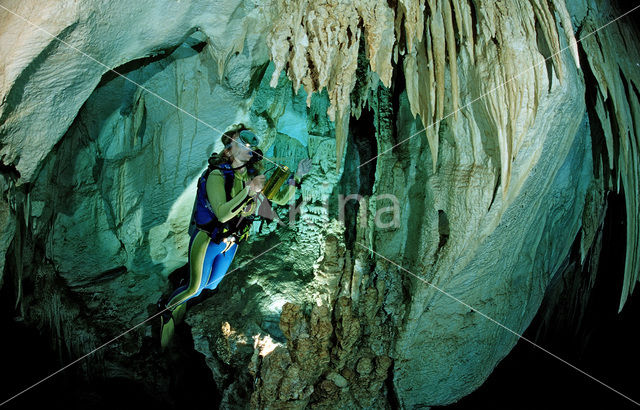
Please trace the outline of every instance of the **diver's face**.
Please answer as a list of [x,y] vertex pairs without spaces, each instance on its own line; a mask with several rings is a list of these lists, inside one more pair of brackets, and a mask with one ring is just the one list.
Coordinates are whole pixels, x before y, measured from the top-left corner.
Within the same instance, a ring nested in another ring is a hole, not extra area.
[[250,144],[243,142],[236,134],[236,136],[232,145],[232,155],[237,161],[245,163],[249,161],[253,157],[253,152],[250,147]]

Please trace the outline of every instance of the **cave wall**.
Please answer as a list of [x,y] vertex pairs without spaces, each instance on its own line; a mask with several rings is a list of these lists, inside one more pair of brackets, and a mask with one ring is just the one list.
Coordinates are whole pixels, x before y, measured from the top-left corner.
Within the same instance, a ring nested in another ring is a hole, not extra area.
[[[20,317],[50,332],[63,361],[93,349],[116,330],[130,328],[149,317],[159,296],[172,290],[166,277],[186,263],[187,227],[196,180],[210,151],[220,150],[219,131],[239,120],[252,125],[261,137],[268,156],[295,169],[298,160],[309,157],[314,165],[296,198],[293,224],[286,206],[276,210],[282,221],[255,223],[252,240],[239,248],[234,267],[215,296],[192,308],[187,320],[195,350],[203,355],[225,405],[285,406],[430,406],[451,403],[475,390],[516,343],[517,337],[482,314],[521,334],[537,311],[549,283],[565,263],[579,232],[583,256],[589,252],[601,220],[605,185],[630,190],[637,183],[635,126],[637,71],[628,66],[615,71],[615,60],[634,46],[609,47],[602,58],[593,42],[577,45],[573,32],[603,25],[615,12],[596,2],[509,1],[509,6],[480,1],[400,2],[394,11],[384,2],[335,4],[227,2],[212,4],[196,1],[184,4],[64,3],[48,6],[35,18],[25,2],[3,5],[65,40],[66,46],[38,30],[20,35],[26,22],[9,12],[2,13],[3,81],[0,121],[1,159],[0,250],[14,287]],[[108,378],[123,376],[145,383],[161,355],[149,347],[158,335],[149,326],[116,342],[113,351],[98,354],[84,370]],[[626,293],[633,289],[637,253],[627,254]],[[342,195],[362,194],[362,199],[349,204],[348,221],[341,219]],[[164,375],[149,383],[160,389],[171,369],[163,366]],[[134,81],[137,86],[106,70],[112,66]],[[637,225],[632,217],[627,237],[637,238]],[[604,129],[604,142],[593,138],[597,129]],[[609,100],[604,86],[616,83]],[[609,152],[603,161],[593,152]]]
[[[2,158],[4,164],[13,166],[20,174],[20,183],[32,181],[43,160],[68,129],[81,107],[109,69],[143,57],[154,56],[181,43],[190,33],[199,28],[206,31],[211,40],[213,52],[220,73],[234,52],[242,49],[244,37],[260,33],[264,20],[256,17],[263,9],[246,7],[242,2],[193,2],[185,5],[172,2],[139,2],[132,4],[125,2],[73,2],[69,1],[32,8],[28,2],[10,2],[5,5],[2,18],[3,73],[4,77],[2,93],[4,102],[0,116],[2,120]],[[265,62],[267,58],[265,47],[245,48],[244,53],[259,62]],[[109,24],[95,24],[106,20]],[[166,19],[169,14],[175,18]]]

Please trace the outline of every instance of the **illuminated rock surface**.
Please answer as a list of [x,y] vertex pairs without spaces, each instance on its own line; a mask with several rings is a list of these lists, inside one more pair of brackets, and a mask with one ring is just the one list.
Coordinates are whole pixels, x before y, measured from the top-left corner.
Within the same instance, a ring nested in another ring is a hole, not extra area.
[[[157,322],[130,332],[73,370],[83,377],[132,380],[160,400],[173,400],[166,387],[176,375],[173,359],[194,350],[190,360],[204,360],[215,383],[219,405],[281,408],[328,407],[415,408],[453,403],[478,388],[518,340],[483,314],[522,334],[537,313],[550,281],[569,263],[571,246],[579,242],[581,264],[599,248],[607,191],[623,190],[627,209],[627,259],[620,309],[634,288],[640,266],[638,214],[639,57],[636,32],[622,20],[577,43],[579,39],[614,19],[619,13],[590,1],[400,1],[393,10],[387,2],[276,2],[139,2],[135,4],[66,2],[35,9],[29,2],[5,2],[0,9],[0,160],[0,256],[0,281],[7,306],[16,306],[15,317],[48,335],[63,364],[74,360],[156,313],[155,301],[175,287],[187,260],[187,228],[198,178],[210,153],[221,149],[219,133],[237,121],[253,126],[268,157],[295,169],[301,158],[312,158],[314,168],[304,179],[291,220],[288,207],[276,208],[282,222],[255,223],[251,240],[240,247],[229,273],[213,296],[190,308],[184,331],[171,352],[159,352]],[[5,9],[11,10],[66,41],[64,45]],[[109,72],[111,66],[137,84]]]

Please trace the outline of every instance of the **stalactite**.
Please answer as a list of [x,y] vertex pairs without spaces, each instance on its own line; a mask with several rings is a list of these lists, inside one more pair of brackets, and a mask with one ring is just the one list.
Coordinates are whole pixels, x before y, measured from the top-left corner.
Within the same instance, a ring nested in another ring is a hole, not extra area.
[[[429,0],[428,4],[429,10],[425,23],[425,33],[427,49],[426,65],[419,63],[420,57],[418,52],[408,53],[408,62],[404,64],[405,77],[412,77],[415,84],[422,84],[420,71],[428,71],[431,78],[428,84],[430,98],[425,98],[419,90],[407,90],[413,115],[420,113],[432,153],[433,167],[435,173],[438,156],[438,136],[439,122],[451,112],[456,121],[459,104],[459,90],[457,68],[456,35],[461,45],[465,45],[471,61],[475,65],[476,55],[470,6],[467,1],[457,0],[453,1]],[[511,177],[511,162],[519,150],[528,129],[534,120],[540,95],[539,67],[534,68],[533,83],[530,75],[520,79],[523,67],[514,60],[512,51],[508,47],[497,50],[494,60],[485,55],[482,61],[489,65],[496,61],[495,68],[502,67],[503,71],[490,82],[491,88],[483,83],[477,84],[489,94],[501,94],[494,97],[488,95],[482,98],[496,98],[506,105],[508,117],[504,118],[503,105],[496,101],[485,104],[488,115],[496,122],[493,135],[500,149],[503,196],[506,195]],[[559,54],[560,48],[555,22],[546,2],[532,0],[532,7],[543,31],[545,41],[551,51],[555,69],[561,79],[563,71]],[[513,39],[503,38],[502,27],[507,24],[506,13],[495,14],[495,10],[503,6],[478,2],[476,6],[485,20],[480,30],[493,30],[500,44],[506,44]],[[447,57],[450,76],[451,107],[445,107],[445,74]],[[521,23],[529,40],[535,39],[534,21],[531,17],[522,19]],[[521,9],[521,15],[528,16],[531,11],[525,4],[514,2],[508,7]],[[556,4],[555,8],[560,14],[567,13],[563,4]],[[575,40],[565,20],[565,26],[570,43]],[[406,33],[408,50],[411,43],[411,35]],[[484,70],[484,66],[477,66],[478,73]],[[453,20],[455,12],[455,29]],[[430,105],[429,109],[422,105]],[[527,112],[522,112],[523,106]]]
[[371,71],[376,72],[385,86],[390,87],[392,74],[391,57],[393,46],[395,42],[394,27],[393,23],[394,19],[394,13],[385,2],[373,1],[371,2],[356,2],[356,9],[363,23],[367,49],[367,57],[370,63]]
[[340,172],[341,163],[344,152],[345,145],[347,138],[349,119],[350,112],[348,110],[343,113],[339,113],[336,119],[336,156],[337,154],[336,172]]
[[467,0],[453,0],[452,3],[454,11],[458,34],[460,38],[460,42],[466,46],[467,53],[469,54],[471,64],[475,65],[474,47],[474,43],[471,12]]
[[[465,47],[471,61],[475,66],[477,55],[471,7],[467,0],[428,0],[427,5],[422,1],[402,0],[398,4],[396,17],[387,3],[374,0],[350,4],[316,3],[279,0],[277,10],[289,10],[280,14],[268,39],[271,57],[276,67],[271,82],[272,87],[276,84],[281,70],[285,69],[296,90],[302,84],[308,94],[307,104],[310,104],[310,94],[327,88],[330,104],[327,112],[331,120],[336,121],[336,144],[337,166],[339,170],[346,137],[349,113],[349,95],[355,84],[353,80],[357,64],[357,42],[363,33],[366,39],[367,55],[372,71],[377,73],[385,86],[390,86],[392,60],[399,54],[406,54],[408,60],[403,65],[405,76],[416,84],[426,85],[428,92],[408,90],[412,114],[421,116],[431,151],[434,173],[437,165],[439,123],[450,111],[456,121],[460,96],[457,63],[457,42]],[[511,174],[511,162],[517,152],[527,128],[535,116],[539,95],[534,91],[533,102],[528,96],[529,80],[513,81],[523,67],[514,63],[509,50],[497,54],[497,66],[511,64],[500,76],[494,78],[493,85],[497,87],[506,82],[505,89],[487,90],[491,93],[503,93],[505,97],[497,97],[509,107],[507,120],[496,117],[503,115],[498,105],[486,111],[496,119],[495,139],[500,149],[503,191],[506,196]],[[522,9],[521,15],[528,16],[531,11],[524,6],[530,4],[543,32],[544,40],[552,54],[553,65],[559,78],[563,78],[563,68],[559,54],[560,46],[554,18],[546,1],[530,0],[529,3],[510,2],[510,7]],[[489,20],[479,24],[480,30],[487,29],[499,37],[503,35],[499,29],[506,24],[514,25],[513,16],[508,24],[506,6],[478,1],[474,4],[481,17]],[[564,5],[558,0],[553,6],[563,18],[563,26],[571,44],[574,40]],[[451,106],[445,107],[447,91],[445,81],[447,68],[449,69]],[[524,122],[518,121],[522,105],[530,110]],[[535,38],[535,31],[526,26],[527,39]],[[530,17],[522,17],[523,25],[529,25]],[[500,39],[499,43],[505,44],[512,39]],[[397,39],[404,39],[404,44],[396,44]],[[426,54],[422,54],[420,47],[426,47]],[[495,9],[505,8],[499,15]],[[495,64],[485,57],[486,64]],[[428,7],[425,19],[424,7]],[[533,80],[538,81],[536,72]]]
[[[406,49],[409,54],[414,50],[415,44],[413,43],[420,43],[422,40],[424,32],[424,13],[425,7],[424,0],[414,1],[416,0],[400,0],[398,3],[398,15],[395,17],[398,24],[402,21],[402,17],[404,16],[404,24],[406,43]],[[396,38],[401,38],[398,34]]]
[[580,68],[580,63],[578,53],[578,47],[577,42],[575,38],[573,27],[571,22],[571,18],[567,9],[564,1],[560,0],[552,0],[553,7],[558,13],[560,17],[560,21],[564,32],[569,42],[569,48],[574,59],[577,68]]
[[433,54],[432,40],[431,36],[427,36],[426,49],[426,53],[428,72],[428,90],[429,100],[427,108],[427,116],[423,123],[425,124],[425,133],[431,149],[433,173],[436,171],[438,155],[438,133],[440,125],[440,121],[432,122],[435,116],[436,96],[436,89],[435,66]]
[[394,31],[395,35],[398,40],[394,45],[392,52],[393,63],[397,64],[398,62],[399,55],[404,55],[406,51],[405,49],[406,41],[400,41],[403,35],[402,28],[402,23],[404,16],[403,8],[399,7],[396,11],[396,15],[394,23]]
[[431,13],[430,20],[430,26],[429,28],[431,32],[435,71],[436,96],[435,105],[436,114],[438,119],[442,119],[444,112],[444,106],[445,86],[444,82],[445,74],[446,48],[444,24],[442,16],[441,1],[430,0],[429,5]]
[[[491,128],[487,130],[489,134],[493,134],[498,144],[500,155],[501,173],[500,177],[501,181],[503,196],[505,196],[510,183],[511,171],[511,139],[508,130],[508,117],[507,110],[502,108],[508,105],[508,92],[488,92],[476,103],[484,108],[488,122]],[[490,71],[487,76],[478,80],[487,85],[487,88],[493,88],[501,83],[504,76],[498,71]],[[486,50],[492,52],[497,60],[498,54],[497,50],[493,48]],[[485,54],[486,57],[491,58],[492,54]]]
[[[523,67],[514,54],[517,50],[507,46],[513,39],[507,37],[516,34],[529,43],[536,40],[535,22],[539,24],[555,73],[561,82],[565,75],[556,20],[553,11],[557,14],[576,66],[580,66],[570,17],[563,0],[530,0],[526,2],[509,1],[504,4],[477,0],[473,2],[473,11],[468,0],[437,0],[399,1],[395,15],[386,2],[375,0],[346,4],[341,3],[279,0],[276,5],[277,18],[267,39],[272,60],[276,67],[271,82],[272,87],[276,84],[281,70],[285,69],[296,91],[303,84],[308,95],[308,105],[312,94],[327,88],[330,104],[327,113],[336,124],[336,140],[337,170],[341,165],[350,112],[350,94],[354,87],[359,37],[364,34],[371,71],[377,73],[385,86],[390,86],[392,60],[405,53],[403,68],[407,82],[407,93],[413,116],[420,114],[431,152],[434,173],[437,169],[440,122],[448,112],[456,113],[459,107],[458,44],[465,49],[476,70],[475,76],[479,90],[471,91],[483,100],[480,104],[490,125],[491,136],[499,148],[502,192],[506,198],[512,179],[512,163],[524,141],[528,129],[534,120],[540,98],[543,67],[533,66],[533,75],[523,75]],[[636,145],[623,141],[617,182],[631,191],[636,183],[625,172],[632,171]],[[612,115],[607,108],[607,83],[602,82],[602,94],[596,102],[596,110],[602,119],[608,150],[614,152],[613,130],[609,123]],[[445,107],[446,98],[445,77],[447,67],[450,75],[450,107]],[[629,269],[636,270],[638,255],[629,252]],[[633,231],[635,224],[630,222],[629,244],[635,244]],[[518,187],[526,178],[526,172],[517,176]],[[629,195],[629,209],[635,209],[635,200]],[[633,287],[632,281],[626,281],[625,292]],[[478,19],[477,27],[473,27],[473,12]],[[610,158],[610,168],[614,167],[613,154]],[[627,123],[616,118],[618,125]],[[592,64],[594,73],[600,68]],[[473,37],[477,29],[479,38]],[[495,45],[486,44],[490,39]],[[531,55],[531,60],[540,57]],[[396,43],[403,38],[403,44]]]
[[536,17],[541,26],[547,46],[552,54],[553,65],[558,75],[558,77],[562,82],[564,76],[563,72],[563,68],[560,55],[560,46],[554,18],[548,6],[547,0],[530,0]]
[[418,43],[416,51],[406,55],[403,62],[406,85],[407,95],[412,113],[414,116],[418,114],[424,119],[423,122],[430,121],[432,116],[430,110],[431,106],[431,99],[429,93],[430,88],[429,77],[429,73],[419,67],[427,67],[428,65],[424,43]]
[[[640,86],[640,72],[635,64],[640,60],[640,48],[636,42],[624,40],[637,37],[628,25],[611,25],[606,32],[598,32],[583,39],[581,45],[585,51],[590,69],[598,85],[596,96],[595,109],[605,136],[605,143],[609,159],[609,168],[616,177],[615,183],[619,191],[621,186],[624,190],[627,220],[625,268],[623,286],[619,307],[621,311],[639,278],[640,266],[640,253],[638,249],[640,234],[640,223],[638,219],[640,190],[640,172],[638,168],[640,139],[640,103],[638,90]],[[607,15],[600,18],[588,17],[583,26],[583,30],[588,33],[593,32],[612,17]],[[609,181],[609,189],[612,189],[613,181]]]
[[[425,37],[423,42],[419,42],[413,50],[405,56],[403,67],[404,73],[407,80],[407,93],[412,113],[414,117],[419,114],[422,121],[432,157],[433,172],[436,171],[438,152],[438,132],[442,116],[444,112],[444,105],[445,87],[444,83],[446,59],[445,23],[442,18],[441,9],[437,0],[429,0],[430,15],[425,19],[424,24]],[[450,65],[453,60],[450,53]]]
[[[407,59],[403,66],[406,78],[412,77],[416,87],[427,87],[424,92],[419,89],[411,90],[408,84],[407,89],[412,115],[420,114],[432,155],[434,173],[437,167],[440,122],[447,113],[451,112],[456,120],[459,107],[459,85],[457,65],[457,50],[456,35],[461,45],[465,46],[472,63],[475,61],[473,47],[474,41],[470,8],[466,0],[428,0],[429,9],[424,26],[424,41],[415,43],[413,32],[405,28]],[[445,107],[445,77],[447,66],[447,59],[451,85],[451,107]],[[402,13],[408,13],[409,7],[406,5],[401,9]],[[426,55],[420,48],[426,46]]]
[[[437,138],[438,132],[433,129],[440,124],[430,124],[433,119],[433,97],[432,93],[433,87],[433,71],[429,62],[426,54],[430,47],[429,38],[427,37],[426,44],[418,43],[414,53],[405,55],[403,71],[405,75],[407,95],[411,111],[414,118],[418,113],[426,129],[425,130],[432,155],[432,160],[435,173],[435,165],[437,162]],[[430,67],[426,71],[424,67]]]
[[395,42],[394,29],[394,13],[383,0],[372,0],[355,3],[344,3],[279,0],[276,4],[276,18],[267,39],[271,60],[276,64],[270,85],[275,88],[281,71],[285,69],[296,93],[301,83],[308,94],[307,105],[310,105],[312,92],[320,92],[326,87],[330,103],[327,114],[332,121],[336,121],[336,143],[337,169],[340,169],[348,127],[350,95],[355,83],[360,36],[364,34],[367,44],[367,53],[372,70],[377,72],[384,85],[389,87],[391,80],[391,59]]
[[458,103],[458,97],[459,91],[458,87],[456,46],[454,32],[451,8],[448,0],[442,1],[443,7],[443,13],[446,36],[446,43],[449,61],[449,65],[451,77],[452,110],[454,114],[454,119],[457,119]]

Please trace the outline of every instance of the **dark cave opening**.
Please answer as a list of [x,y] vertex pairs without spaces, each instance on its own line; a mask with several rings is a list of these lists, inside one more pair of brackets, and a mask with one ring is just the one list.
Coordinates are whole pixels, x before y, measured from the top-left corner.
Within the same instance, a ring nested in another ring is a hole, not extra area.
[[438,253],[445,246],[448,240],[450,232],[449,221],[446,212],[442,210],[438,210],[438,224],[439,236]]
[[[124,371],[111,371],[115,375],[85,374],[83,361],[97,360],[90,355],[55,375],[54,373],[78,359],[56,351],[51,344],[52,332],[48,329],[37,329],[18,318],[13,305],[15,288],[12,278],[5,277],[4,285],[0,290],[0,325],[3,330],[0,346],[3,352],[2,392],[0,403],[20,394],[2,407],[9,409],[36,408],[45,404],[52,408],[83,409],[88,408],[99,409],[151,407],[161,409],[181,408],[205,404],[216,407],[221,399],[209,368],[206,364],[204,356],[194,349],[194,342],[188,325],[184,324],[177,328],[174,343],[164,352],[160,351],[157,319],[147,324],[152,326],[151,337],[145,337],[139,353],[124,360],[133,367]],[[102,353],[110,357],[123,354],[106,345]],[[115,330],[113,334],[105,335],[105,341],[117,335]],[[175,277],[184,275],[182,268]],[[211,296],[208,292],[201,300]]]
[[[602,235],[602,247],[598,264],[599,270],[584,309],[584,314],[579,326],[575,318],[575,305],[569,302],[578,297],[562,292],[559,302],[551,303],[546,298],[553,293],[549,288],[540,309],[523,336],[632,399],[639,401],[635,377],[630,377],[640,365],[640,357],[628,354],[635,351],[640,341],[635,330],[640,312],[640,298],[637,291],[629,297],[621,313],[617,313],[623,281],[626,246],[626,217],[624,195],[611,193],[608,197],[608,207]],[[433,408],[462,409],[490,408],[495,409],[585,408],[638,408],[633,403],[583,374],[525,341],[520,340],[509,354],[500,362],[487,380],[479,389],[452,405]],[[572,280],[580,282],[577,288],[587,291],[590,273],[587,268],[575,263],[576,269],[566,271],[568,275],[557,279],[561,286]],[[580,258],[575,246],[571,259]],[[552,323],[545,322],[545,316],[552,319]],[[547,311],[547,306],[552,306],[552,311]]]
[[[356,238],[356,225],[358,221],[358,213],[362,212],[361,203],[367,210],[368,206],[366,199],[372,195],[375,180],[376,160],[368,161],[377,155],[377,144],[376,137],[377,133],[374,123],[374,112],[368,107],[364,107],[359,118],[351,118],[349,125],[349,131],[346,146],[344,170],[338,187],[338,192],[341,197],[337,202],[339,207],[337,216],[345,223],[345,242],[348,249],[352,249]],[[366,219],[361,219],[359,223],[367,223]]]
[[[57,353],[51,348],[49,340],[46,334],[31,327],[13,316],[14,308],[10,302],[14,298],[6,277],[4,285],[0,290],[0,325],[2,329],[2,336],[0,344],[3,353],[2,374],[0,380],[3,386],[0,398],[0,403],[4,402],[50,374],[58,370]],[[30,391],[24,393],[3,406],[3,408],[10,409],[27,408],[40,404],[43,397],[50,397],[54,402],[60,396],[60,392],[65,390],[65,384],[68,388],[67,377],[62,377],[44,383]]]
[[345,146],[344,169],[339,181],[331,196],[329,208],[329,216],[338,218],[345,224],[345,242],[347,249],[352,250],[356,239],[358,213],[361,213],[360,224],[366,224],[366,213],[368,209],[368,199],[372,194],[375,181],[377,148],[377,137],[380,131],[376,125],[376,103],[370,100],[376,92],[369,91],[369,63],[367,57],[365,40],[362,36],[359,44],[356,83],[351,93],[352,104],[361,106],[360,115],[350,117]]

